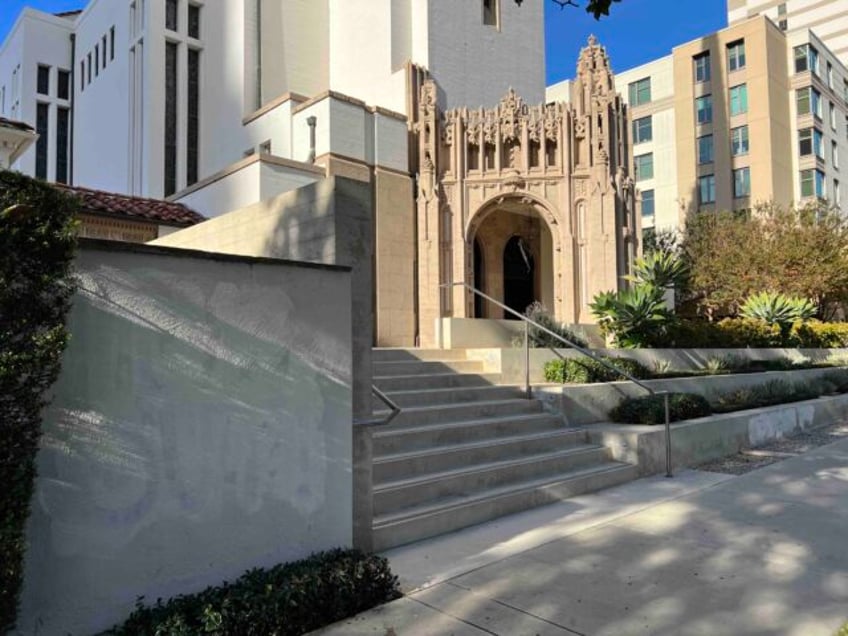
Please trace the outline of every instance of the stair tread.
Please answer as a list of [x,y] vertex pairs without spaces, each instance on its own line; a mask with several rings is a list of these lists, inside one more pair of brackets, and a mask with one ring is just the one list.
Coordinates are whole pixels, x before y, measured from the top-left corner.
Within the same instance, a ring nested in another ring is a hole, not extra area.
[[[525,398],[509,398],[511,399],[493,400],[482,400],[469,403],[453,403],[430,405],[422,405],[402,407],[402,412],[430,412],[442,409],[459,408],[463,408],[472,404],[476,406],[484,407],[496,407],[508,405],[513,405],[520,402],[528,404],[534,402],[539,402],[535,399],[529,400]],[[374,415],[386,414],[391,412],[387,409],[374,410]]]
[[[469,426],[474,426],[486,423],[494,424],[516,420],[531,420],[555,418],[558,416],[545,412],[536,412],[538,413],[516,414],[512,415],[479,417],[474,419],[441,421],[437,423],[414,425],[392,429],[378,429],[373,433],[374,438],[386,437],[408,433],[418,433],[442,430],[456,427]],[[424,407],[428,408],[443,408],[441,407]],[[526,400],[514,400],[517,401],[526,402]],[[380,415],[379,411],[374,415]],[[412,410],[411,408],[402,411]]]
[[556,475],[522,481],[500,486],[469,494],[445,497],[423,505],[412,506],[398,511],[375,516],[373,523],[375,529],[400,522],[405,522],[416,518],[460,508],[467,505],[535,489],[546,486],[611,472],[633,469],[633,465],[615,461],[606,461],[595,466],[564,472]]
[[488,373],[466,372],[449,372],[420,374],[400,375],[394,375],[372,376],[374,381],[404,378],[421,378],[419,379],[454,377],[458,376],[463,377],[465,376],[476,377],[483,379],[489,376],[498,377],[502,374],[498,373]]
[[421,457],[436,456],[446,452],[480,449],[525,441],[533,441],[548,438],[566,437],[586,432],[582,429],[568,429],[562,428],[557,430],[526,433],[502,437],[490,438],[477,441],[434,446],[430,448],[377,456],[373,459],[375,464]]
[[538,461],[603,450],[605,447],[595,444],[586,443],[573,446],[567,449],[526,454],[520,457],[483,463],[465,467],[431,473],[424,475],[374,485],[373,491],[375,495],[382,492],[425,484],[463,475],[469,475],[517,466]]
[[512,384],[492,385],[488,384],[477,387],[445,387],[426,389],[417,389],[393,391],[386,392],[388,396],[397,395],[411,396],[418,395],[428,395],[440,393],[451,392],[474,390],[486,390],[521,389],[520,385]]

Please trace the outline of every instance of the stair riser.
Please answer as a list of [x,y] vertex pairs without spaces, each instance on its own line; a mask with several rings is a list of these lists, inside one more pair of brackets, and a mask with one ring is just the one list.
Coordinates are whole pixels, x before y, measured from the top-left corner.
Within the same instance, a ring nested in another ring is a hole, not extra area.
[[462,349],[372,349],[372,361],[377,362],[425,361],[466,360],[466,352]]
[[373,365],[374,376],[402,376],[453,372],[462,373],[481,373],[484,369],[483,362],[471,360],[455,360],[453,361],[438,361],[376,362]]
[[[514,419],[491,422],[482,421],[462,426],[405,432],[401,431],[381,432],[373,437],[373,451],[375,458],[391,454],[416,451],[447,445],[478,441],[561,429],[563,425],[561,420],[555,416],[524,418],[519,415]],[[585,434],[581,434],[581,439],[585,439]]]
[[[499,387],[461,388],[440,390],[436,390],[430,393],[414,393],[396,392],[389,395],[392,400],[401,407],[430,406],[465,403],[479,401],[516,399],[524,396],[524,392],[520,388],[505,386]],[[385,408],[385,406],[375,398],[374,408]]]
[[386,525],[377,525],[374,530],[374,549],[379,552],[408,543],[442,534],[536,507],[561,501],[568,498],[629,482],[637,477],[637,470],[634,465],[613,470],[609,470],[538,488],[529,492],[525,491],[481,502],[474,502],[466,506],[443,511],[422,517],[418,517]]
[[464,495],[480,492],[487,489],[531,479],[554,475],[584,468],[601,463],[607,458],[607,449],[597,447],[585,451],[513,465],[494,468],[490,470],[458,474],[425,483],[406,486],[384,490],[375,489],[373,500],[374,515],[386,514],[446,497]]
[[449,451],[423,456],[385,461],[375,461],[373,465],[373,479],[376,484],[420,476],[435,472],[445,471],[497,461],[518,459],[525,455],[542,453],[548,451],[565,450],[586,442],[585,432],[568,432],[561,435],[532,439],[517,439],[504,443]]
[[500,381],[500,374],[450,374],[446,375],[430,375],[387,377],[374,377],[374,384],[384,392],[414,390],[472,387],[485,387],[495,385]]
[[442,408],[436,408],[417,411],[408,410],[401,412],[391,424],[379,430],[385,431],[398,430],[413,426],[423,426],[448,422],[458,422],[481,419],[488,417],[506,417],[514,415],[520,415],[540,413],[543,409],[542,403],[537,400],[526,400],[521,399],[502,404],[469,403],[465,404],[447,405]]

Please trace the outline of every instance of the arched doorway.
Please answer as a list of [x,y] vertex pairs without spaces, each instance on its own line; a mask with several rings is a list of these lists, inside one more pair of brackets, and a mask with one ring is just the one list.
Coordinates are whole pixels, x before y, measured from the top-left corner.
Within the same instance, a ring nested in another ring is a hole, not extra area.
[[[507,242],[503,252],[503,276],[504,304],[515,311],[523,314],[528,306],[537,300],[536,293],[535,261],[531,250],[522,237],[517,235],[511,237]],[[506,313],[505,318],[512,319],[517,319],[514,315]]]

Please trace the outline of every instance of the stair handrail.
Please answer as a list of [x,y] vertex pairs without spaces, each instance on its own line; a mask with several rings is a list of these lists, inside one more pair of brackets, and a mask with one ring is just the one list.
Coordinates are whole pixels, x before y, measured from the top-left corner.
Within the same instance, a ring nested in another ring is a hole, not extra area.
[[[666,446],[666,476],[672,478],[671,440],[669,395],[668,391],[658,391],[624,370],[573,342],[486,294],[464,281],[441,284],[440,288],[462,287],[499,307],[524,322],[525,377],[524,386],[527,399],[532,399],[532,388],[530,382],[529,359],[529,327],[532,326],[562,342],[570,348],[591,359],[612,371],[620,375],[654,396],[662,395],[664,399]],[[551,346],[546,347],[561,358],[564,358]]]
[[390,408],[390,413],[384,417],[373,417],[354,420],[355,426],[385,426],[392,422],[397,416],[401,414],[402,409],[377,387],[374,385],[371,385],[371,392]]

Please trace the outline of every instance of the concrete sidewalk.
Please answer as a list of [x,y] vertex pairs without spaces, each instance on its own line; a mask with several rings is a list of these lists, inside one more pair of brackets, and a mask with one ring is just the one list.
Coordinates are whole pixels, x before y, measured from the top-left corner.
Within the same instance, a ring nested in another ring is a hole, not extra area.
[[323,636],[421,636],[498,634],[503,636],[593,634],[615,636],[650,634],[723,636],[781,634],[804,636],[832,636],[848,616],[848,439],[739,477],[685,471],[672,480],[659,477],[642,480],[591,496],[584,496],[386,553],[408,596],[319,632]]

